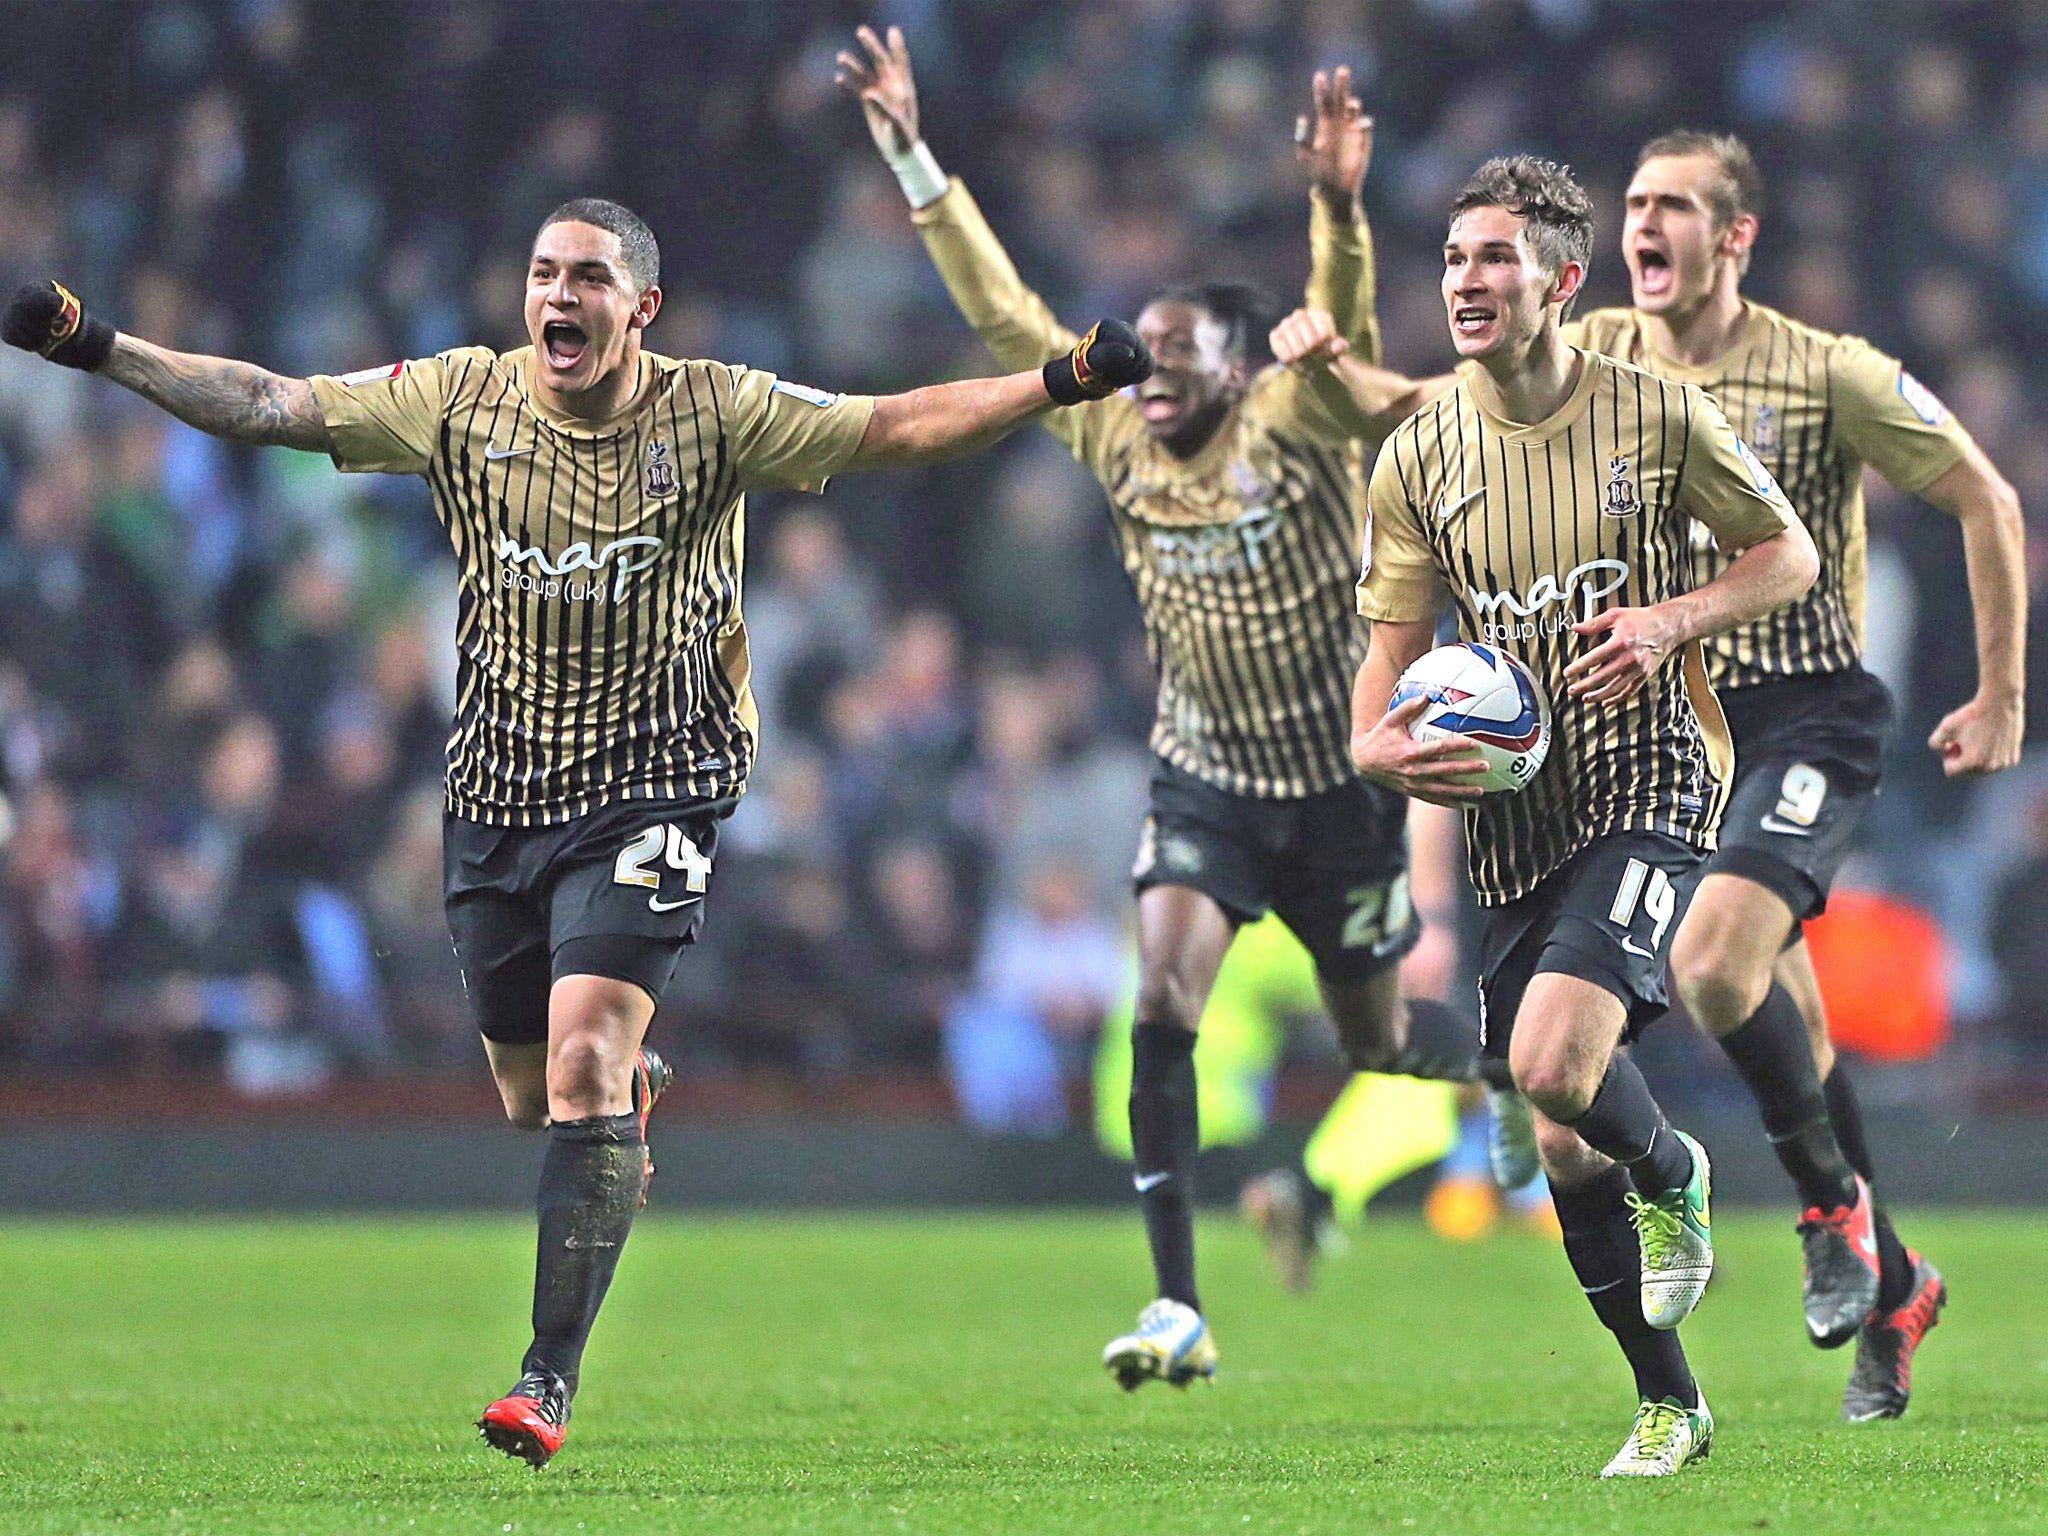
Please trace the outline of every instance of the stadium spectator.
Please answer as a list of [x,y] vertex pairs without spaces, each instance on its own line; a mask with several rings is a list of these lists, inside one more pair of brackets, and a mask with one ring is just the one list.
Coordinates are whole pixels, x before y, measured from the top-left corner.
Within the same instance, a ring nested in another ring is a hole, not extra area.
[[[115,320],[165,342],[305,369],[359,368],[466,339],[519,340],[518,293],[500,259],[561,196],[593,192],[647,205],[676,260],[659,348],[738,357],[840,389],[975,355],[828,78],[843,15],[831,5],[603,8],[540,51],[500,5],[162,5],[109,29],[95,76],[130,88],[81,91],[72,6],[14,6],[13,55],[41,61],[0,86],[0,277],[7,285],[65,271]],[[1682,120],[1751,132],[1775,192],[1749,288],[1806,320],[1871,336],[1951,403],[2041,516],[2048,481],[2048,61],[2017,7],[1901,8],[1883,51],[1849,40],[1839,8],[1692,7],[1682,48],[1636,5],[1496,0],[1475,30],[1470,6],[1045,0],[1029,13],[929,0],[908,12],[932,109],[984,126],[957,154],[1028,279],[1061,313],[1125,312],[1160,279],[1247,275],[1282,293],[1302,279],[1285,115],[1273,83],[1348,60],[1380,125],[1370,188],[1388,359],[1421,373],[1446,362],[1434,271],[1449,183],[1491,152],[1529,147],[1571,159],[1610,208],[1639,141]],[[429,1002],[446,948],[418,838],[453,704],[443,634],[455,625],[443,537],[410,482],[344,482],[316,461],[254,455],[132,409],[102,384],[0,348],[0,760],[21,832],[1,876],[0,1042],[29,1063],[79,1062],[122,1038],[126,925],[207,811],[204,760],[227,724],[257,713],[280,742],[293,857],[367,926],[395,1048],[406,1061],[462,1058],[461,1013]],[[1149,684],[1095,491],[1053,450],[1031,441],[955,471],[843,485],[818,507],[760,501],[746,603],[768,753],[731,837],[771,849],[770,870],[721,910],[675,1002],[705,1060],[935,1065],[933,999],[983,940],[985,908],[1016,912],[1041,861],[1079,857],[1092,912],[1118,909]],[[1877,872],[1937,912],[1958,949],[1966,1010],[2030,962],[2009,914],[2031,864],[1985,873],[1973,850],[2016,856],[2010,811],[1976,783],[1943,780],[1919,742],[1973,673],[1953,528],[1882,492],[1873,497],[1869,651],[1903,699]],[[758,1037],[746,949],[791,926],[794,898],[809,1028]],[[604,59],[617,66],[603,106],[509,110]],[[1586,305],[1620,298],[1620,262],[1599,259]],[[2048,540],[2036,533],[2035,600],[2048,599]]]

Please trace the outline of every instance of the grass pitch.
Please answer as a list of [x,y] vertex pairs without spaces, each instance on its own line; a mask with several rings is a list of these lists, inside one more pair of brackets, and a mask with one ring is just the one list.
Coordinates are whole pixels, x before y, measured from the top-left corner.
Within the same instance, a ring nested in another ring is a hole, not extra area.
[[1713,1459],[1664,1484],[1601,1485],[1594,1476],[1624,1435],[1633,1405],[1623,1366],[1578,1296],[1556,1245],[1519,1233],[1452,1248],[1405,1219],[1375,1220],[1306,1300],[1277,1290],[1249,1233],[1220,1217],[1204,1226],[1205,1297],[1224,1355],[1215,1387],[1119,1393],[1095,1361],[1147,1296],[1138,1221],[1105,1216],[685,1218],[656,1209],[638,1228],[589,1354],[568,1447],[538,1475],[483,1448],[469,1422],[512,1379],[525,1338],[531,1227],[515,1219],[21,1223],[0,1225],[7,1303],[0,1315],[0,1533],[357,1533],[786,1532],[1063,1533],[1584,1532],[2038,1532],[2048,1528],[2042,1464],[2048,1445],[2048,1217],[1909,1213],[1900,1226],[1945,1268],[1956,1300],[1923,1353],[1912,1414],[1899,1423],[1845,1427],[1833,1416],[1849,1353],[1820,1355],[1802,1340],[1795,1245],[1787,1219],[1723,1213],[1721,1275],[1686,1337],[1721,1425]]

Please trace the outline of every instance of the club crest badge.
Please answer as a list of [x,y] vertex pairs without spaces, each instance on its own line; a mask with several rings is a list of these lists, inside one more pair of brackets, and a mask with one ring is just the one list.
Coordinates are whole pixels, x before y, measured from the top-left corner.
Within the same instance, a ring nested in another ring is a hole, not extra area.
[[647,498],[661,498],[673,494],[677,488],[676,473],[669,457],[669,446],[665,440],[655,439],[648,446],[644,479],[644,491]]
[[1601,509],[1603,515],[1615,518],[1627,518],[1635,516],[1643,510],[1635,481],[1630,477],[1631,463],[1626,455],[1613,455],[1608,462],[1608,481]]
[[1756,409],[1753,428],[1749,440],[1754,449],[1761,454],[1775,453],[1779,447],[1779,424],[1777,408],[1769,404],[1759,404]]

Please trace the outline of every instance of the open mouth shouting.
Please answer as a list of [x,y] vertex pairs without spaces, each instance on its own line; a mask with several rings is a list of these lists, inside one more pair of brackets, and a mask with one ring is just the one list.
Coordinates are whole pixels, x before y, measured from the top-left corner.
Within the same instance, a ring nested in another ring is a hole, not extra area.
[[574,322],[565,320],[550,320],[542,326],[542,346],[546,360],[551,368],[560,372],[572,372],[584,358],[589,348],[588,338],[582,327]]
[[1659,248],[1645,245],[1634,249],[1634,277],[1638,298],[1660,298],[1669,295],[1674,285],[1675,275],[1667,254]]
[[1477,340],[1489,335],[1498,317],[1495,309],[1487,305],[1466,303],[1454,306],[1451,313],[1453,336],[1461,340]]
[[1141,415],[1145,422],[1154,426],[1169,424],[1179,419],[1187,402],[1188,392],[1182,384],[1171,379],[1162,379],[1157,373],[1150,379],[1137,387],[1137,397]]

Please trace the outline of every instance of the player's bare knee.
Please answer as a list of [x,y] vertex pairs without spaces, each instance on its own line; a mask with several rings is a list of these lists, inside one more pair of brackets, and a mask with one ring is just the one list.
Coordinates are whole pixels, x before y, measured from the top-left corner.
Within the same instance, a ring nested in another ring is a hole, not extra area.
[[1772,981],[1768,965],[1759,971],[1749,963],[1745,947],[1722,941],[1718,935],[1712,934],[1688,941],[1683,934],[1674,949],[1672,963],[1674,979],[1684,1005],[1696,1021],[1718,1037],[1740,1027],[1761,1005]]
[[1581,1053],[1573,1051],[1569,1041],[1562,1037],[1543,1037],[1532,1031],[1514,1036],[1510,1049],[1510,1069],[1517,1089],[1544,1115],[1562,1120],[1572,1120],[1584,1112],[1598,1088],[1599,1075],[1588,1071]]
[[580,1118],[607,1113],[607,1107],[624,1093],[630,1096],[631,1051],[622,1049],[609,1031],[573,1032],[555,1043],[549,1054],[547,1077],[547,1098],[557,1118]]

